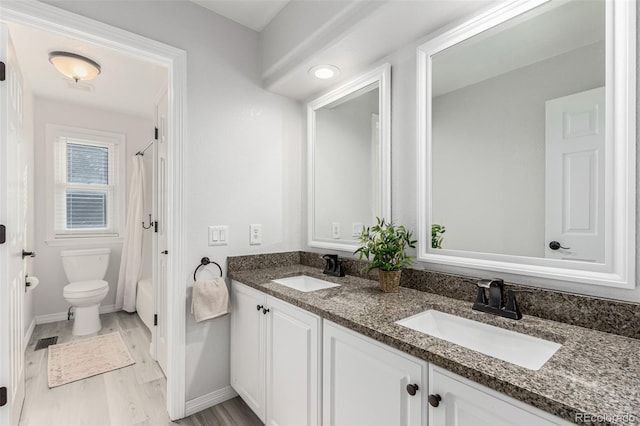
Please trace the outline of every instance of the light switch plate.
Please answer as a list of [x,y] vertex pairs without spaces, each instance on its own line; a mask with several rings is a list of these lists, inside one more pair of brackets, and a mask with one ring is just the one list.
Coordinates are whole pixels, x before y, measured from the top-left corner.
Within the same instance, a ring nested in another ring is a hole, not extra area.
[[209,246],[213,246],[228,245],[228,226],[209,226],[208,231],[208,242]]
[[352,237],[358,237],[361,235],[363,228],[363,223],[352,223]]
[[262,244],[262,233],[261,224],[251,224],[250,227],[250,245],[258,245]]

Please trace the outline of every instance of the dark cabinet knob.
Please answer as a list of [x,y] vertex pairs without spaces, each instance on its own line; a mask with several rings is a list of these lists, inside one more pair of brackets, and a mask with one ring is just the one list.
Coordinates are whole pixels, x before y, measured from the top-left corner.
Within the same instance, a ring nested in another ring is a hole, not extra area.
[[407,392],[412,396],[414,396],[419,389],[419,386],[416,384],[408,384],[406,387]]
[[265,315],[271,310],[267,308],[263,308],[262,310]]
[[430,405],[434,407],[438,407],[440,402],[442,399],[440,395],[438,394],[430,394],[428,397],[428,401]]
[[160,253],[163,254],[167,255],[168,254],[168,250],[165,250]]
[[263,305],[257,305],[257,310],[260,311],[263,307]]

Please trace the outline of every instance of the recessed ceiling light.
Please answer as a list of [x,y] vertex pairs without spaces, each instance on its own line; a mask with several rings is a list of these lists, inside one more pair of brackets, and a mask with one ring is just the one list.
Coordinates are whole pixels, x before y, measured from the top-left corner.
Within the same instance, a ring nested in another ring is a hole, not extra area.
[[95,78],[101,71],[100,65],[94,61],[90,59],[80,55],[68,52],[58,51],[54,51],[49,54],[49,60],[60,73],[78,82],[79,80],[86,81]]
[[313,67],[309,70],[309,74],[317,78],[325,80],[326,79],[330,79],[338,75],[341,71],[336,66],[330,65],[318,65]]

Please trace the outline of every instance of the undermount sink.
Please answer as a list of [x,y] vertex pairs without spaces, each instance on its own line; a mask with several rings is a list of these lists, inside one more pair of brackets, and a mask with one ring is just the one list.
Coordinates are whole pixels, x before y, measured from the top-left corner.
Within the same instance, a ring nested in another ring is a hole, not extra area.
[[339,287],[341,285],[330,282],[308,276],[303,275],[297,276],[272,280],[272,282],[288,287],[295,289],[302,292],[310,292],[323,289],[335,287]]
[[533,370],[539,370],[561,346],[560,344],[460,317],[433,310],[428,310],[396,322],[400,325],[499,359]]

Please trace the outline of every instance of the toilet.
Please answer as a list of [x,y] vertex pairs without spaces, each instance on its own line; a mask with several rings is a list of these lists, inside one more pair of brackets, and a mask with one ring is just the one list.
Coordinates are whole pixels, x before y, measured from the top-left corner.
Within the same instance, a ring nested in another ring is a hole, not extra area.
[[101,322],[99,316],[99,309],[100,303],[108,293],[109,287],[108,282],[103,280],[109,263],[110,249],[105,248],[85,250],[68,250],[60,252],[65,273],[69,282],[63,289],[63,295],[66,301],[73,307],[74,319],[72,335],[81,336],[98,332],[101,328]]

